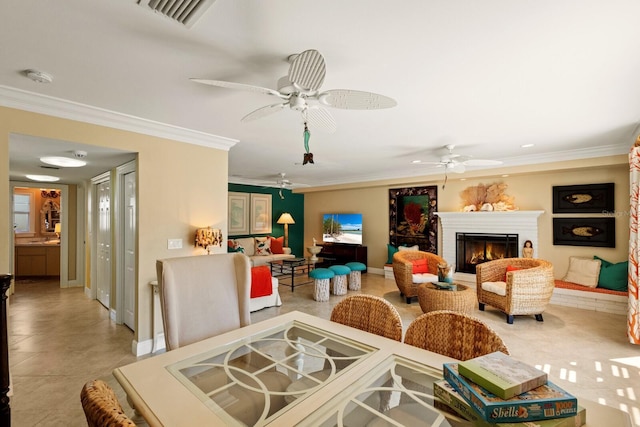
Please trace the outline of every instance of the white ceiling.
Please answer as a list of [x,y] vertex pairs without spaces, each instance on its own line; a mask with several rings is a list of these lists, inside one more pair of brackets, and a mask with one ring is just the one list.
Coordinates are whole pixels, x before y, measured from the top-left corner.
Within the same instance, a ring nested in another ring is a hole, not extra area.
[[[640,2],[636,0],[405,0],[396,2],[373,0],[217,0],[190,29],[172,21],[131,0],[3,0],[0,4],[0,85],[79,103],[239,141],[230,151],[229,173],[232,183],[273,178],[283,171],[293,182],[316,185],[443,173],[441,168],[411,164],[411,160],[438,161],[445,144],[456,144],[456,152],[478,158],[503,160],[505,166],[626,153],[634,140],[640,118]],[[391,109],[364,111],[330,109],[339,127],[333,135],[311,130],[310,148],[316,163],[303,165],[302,117],[289,109],[247,124],[239,120],[250,111],[278,101],[266,95],[201,85],[188,80],[192,77],[232,81],[276,89],[277,79],[288,72],[287,56],[308,49],[319,49],[327,62],[327,76],[321,89],[354,89],[379,93],[394,98],[399,104]],[[31,67],[53,74],[53,84],[37,84],[26,78],[22,71]],[[524,150],[520,145],[532,143],[536,146]]]

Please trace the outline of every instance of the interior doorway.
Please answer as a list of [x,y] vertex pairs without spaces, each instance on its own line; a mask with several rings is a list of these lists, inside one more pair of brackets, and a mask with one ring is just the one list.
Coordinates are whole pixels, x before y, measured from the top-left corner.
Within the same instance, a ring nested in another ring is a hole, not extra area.
[[[59,209],[55,219],[60,222],[59,242],[49,239],[49,234],[57,238],[55,225],[51,228],[54,232],[45,231],[41,234],[40,229],[43,223],[48,222],[50,226],[52,221],[41,216],[51,212],[44,212],[40,203],[41,199],[35,196],[31,197],[32,204],[28,221],[31,232],[14,234],[14,238],[11,243],[10,254],[10,264],[13,268],[14,276],[20,273],[18,267],[22,268],[26,275],[45,276],[59,276],[60,287],[65,288],[71,286],[69,279],[69,241],[68,237],[69,215],[64,213],[69,213],[69,186],[60,184],[46,183],[46,184],[30,182],[10,181],[10,216],[14,218],[14,202],[16,194],[33,194],[37,192],[45,191],[44,186],[49,191],[54,190],[58,192],[54,205]],[[53,251],[57,252],[55,263],[51,261]],[[15,242],[28,244],[28,246],[15,244]],[[20,252],[23,248],[28,251],[24,253]],[[46,202],[50,202],[50,198],[45,198]],[[11,288],[10,293],[15,291]]]

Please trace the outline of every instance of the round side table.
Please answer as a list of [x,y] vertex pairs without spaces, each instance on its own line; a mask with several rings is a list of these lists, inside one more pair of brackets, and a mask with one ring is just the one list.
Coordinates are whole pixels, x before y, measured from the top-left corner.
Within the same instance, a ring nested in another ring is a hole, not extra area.
[[456,290],[445,290],[439,289],[430,283],[425,283],[418,286],[418,298],[421,309],[424,313],[439,310],[449,310],[466,313],[473,311],[476,303],[476,295],[474,289],[464,285],[456,284]]

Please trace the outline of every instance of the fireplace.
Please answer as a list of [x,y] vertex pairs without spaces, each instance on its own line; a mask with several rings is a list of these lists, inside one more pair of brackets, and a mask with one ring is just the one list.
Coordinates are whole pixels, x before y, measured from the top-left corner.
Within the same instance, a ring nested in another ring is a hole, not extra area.
[[456,261],[457,271],[465,273],[475,274],[476,265],[496,259],[518,257],[518,234],[480,233],[472,233],[458,232],[456,235]]
[[[545,211],[519,211],[469,212],[437,212],[439,219],[442,233],[439,237],[441,246],[441,256],[451,264],[457,264],[453,279],[461,282],[475,284],[475,269],[470,273],[462,272],[463,266],[458,265],[457,254],[457,242],[456,237],[457,233],[496,234],[502,234],[507,233],[517,235],[520,242],[531,240],[534,248],[534,258],[538,256],[538,218]],[[516,257],[520,256],[521,246],[514,255]]]

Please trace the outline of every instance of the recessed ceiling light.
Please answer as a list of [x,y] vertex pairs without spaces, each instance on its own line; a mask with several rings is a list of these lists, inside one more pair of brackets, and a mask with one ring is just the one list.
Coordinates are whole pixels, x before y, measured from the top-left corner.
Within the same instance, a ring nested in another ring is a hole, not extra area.
[[27,178],[35,181],[44,182],[55,182],[60,180],[60,178],[58,177],[46,175],[26,175]]
[[535,145],[531,143],[529,144],[525,144],[521,145],[521,148],[529,148],[534,146]]
[[417,164],[421,163],[421,160],[414,160],[413,159],[412,164]]
[[63,167],[81,167],[86,165],[86,161],[75,159],[64,157],[58,157],[52,156],[54,157],[41,157],[40,160],[44,163],[56,166]]

